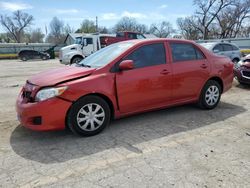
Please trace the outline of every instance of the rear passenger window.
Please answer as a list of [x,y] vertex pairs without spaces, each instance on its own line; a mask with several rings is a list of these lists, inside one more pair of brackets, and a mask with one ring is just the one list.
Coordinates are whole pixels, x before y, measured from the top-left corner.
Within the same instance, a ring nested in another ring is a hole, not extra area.
[[224,51],[232,51],[233,50],[232,45],[226,44],[221,45],[223,46]]
[[125,60],[133,60],[135,68],[140,68],[144,67],[157,65],[161,64],[165,64],[166,62],[165,48],[163,43],[157,43],[159,44],[154,44],[146,45],[137,49],[125,58]]
[[171,43],[170,45],[171,47],[173,60],[174,62],[183,61],[187,61],[194,60],[203,59],[205,58],[202,52],[196,48],[191,44],[177,43]]
[[238,47],[237,47],[233,45],[232,46],[233,50],[239,50]]

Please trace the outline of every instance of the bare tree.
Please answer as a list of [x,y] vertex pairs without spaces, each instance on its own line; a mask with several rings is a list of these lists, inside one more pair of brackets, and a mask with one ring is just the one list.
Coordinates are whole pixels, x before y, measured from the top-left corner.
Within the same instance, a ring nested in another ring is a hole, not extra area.
[[56,44],[60,44],[64,42],[66,35],[64,32],[64,22],[60,20],[56,17],[54,17],[50,23],[50,32],[46,40],[48,42],[50,42]]
[[66,34],[70,33],[74,33],[75,29],[68,24],[64,27],[64,33]]
[[34,19],[33,16],[19,10],[14,12],[12,16],[2,15],[1,14],[0,21],[1,25],[9,32],[14,40],[19,43],[22,41],[22,37],[24,36],[25,29],[31,25]]
[[197,10],[195,14],[196,18],[197,16],[197,21],[196,28],[200,30],[203,35],[203,39],[208,39],[209,35],[209,28],[210,26],[216,18],[217,16],[222,10],[231,5],[234,3],[234,0],[194,0],[194,6],[195,4],[197,6]]
[[146,25],[142,24],[139,24],[136,20],[135,18],[125,17],[124,17],[120,19],[114,27],[113,29],[115,32],[124,31],[130,31],[135,32],[146,33],[147,31],[147,29]]
[[192,40],[196,40],[200,38],[201,34],[201,33],[197,27],[195,25],[195,21],[194,17],[191,16],[191,17],[182,18],[178,18],[177,21],[177,25],[180,31],[182,36],[186,39]]
[[246,0],[248,1],[238,1],[233,5],[228,7],[219,13],[216,17],[217,20],[220,27],[218,30],[217,34],[219,38],[233,38],[237,36],[237,35],[241,35],[241,31],[244,30],[244,22],[250,17],[249,12],[250,14],[250,0]]
[[96,26],[94,22],[95,21],[93,21],[86,19],[85,18],[81,24],[80,28],[75,32],[80,33],[78,32],[83,33],[92,33],[96,32]]
[[164,38],[171,36],[169,35],[171,34],[175,32],[175,31],[172,26],[169,22],[163,21],[163,22],[156,24],[151,24],[150,28],[150,32],[157,36],[157,37]]
[[35,29],[28,33],[25,33],[26,42],[31,43],[43,43],[43,40],[45,36],[40,28],[36,28],[38,29]]

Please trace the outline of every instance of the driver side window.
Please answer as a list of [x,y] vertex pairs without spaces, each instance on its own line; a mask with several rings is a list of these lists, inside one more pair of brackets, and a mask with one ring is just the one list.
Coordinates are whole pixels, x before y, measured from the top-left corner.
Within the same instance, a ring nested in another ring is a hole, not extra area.
[[165,48],[163,43],[159,43],[155,44],[152,44],[143,46],[139,48],[134,51],[129,55],[125,58],[122,60],[133,60],[134,62],[134,67],[136,68],[140,68],[144,67],[158,65],[167,63],[166,62],[166,54]]

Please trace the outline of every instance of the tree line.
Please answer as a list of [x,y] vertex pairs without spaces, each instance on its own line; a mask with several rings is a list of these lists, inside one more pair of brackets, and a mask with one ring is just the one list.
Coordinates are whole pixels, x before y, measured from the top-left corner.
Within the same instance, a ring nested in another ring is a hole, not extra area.
[[7,32],[0,34],[0,41],[9,42],[29,42],[27,43],[36,42],[48,42],[58,44],[63,43],[67,34],[70,33],[92,33],[96,32],[105,33],[110,33],[127,30],[128,31],[134,31],[142,33],[151,33],[161,38],[164,38],[176,35],[176,36],[192,40],[206,39],[223,38],[250,37],[250,0],[194,0],[193,3],[195,7],[195,12],[190,16],[179,18],[175,21],[178,28],[174,29],[171,23],[167,20],[157,23],[153,23],[149,26],[139,23],[135,18],[125,17],[121,18],[111,29],[104,26],[97,27],[94,21],[86,19],[82,21],[78,29],[72,28],[69,24],[65,24],[64,21],[56,17],[53,18],[50,23],[44,34],[40,28],[30,29],[35,20],[33,16],[19,10],[10,15],[0,15],[0,24]]

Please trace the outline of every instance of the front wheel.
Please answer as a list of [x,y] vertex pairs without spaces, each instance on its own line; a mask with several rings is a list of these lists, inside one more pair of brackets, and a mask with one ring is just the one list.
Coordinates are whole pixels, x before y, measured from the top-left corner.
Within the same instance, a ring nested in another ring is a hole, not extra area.
[[67,121],[68,126],[72,132],[83,136],[91,136],[95,135],[99,133],[109,124],[110,120],[110,110],[109,106],[106,101],[101,98],[97,96],[87,96],[83,98],[74,103],[68,114]]
[[199,102],[199,106],[204,109],[211,109],[215,108],[218,104],[220,100],[222,91],[222,89],[220,85],[217,81],[211,80],[209,80],[205,85],[202,90],[202,91],[200,95]]
[[79,56],[75,57],[74,57],[71,62],[71,64],[76,64],[80,62],[83,58]]

